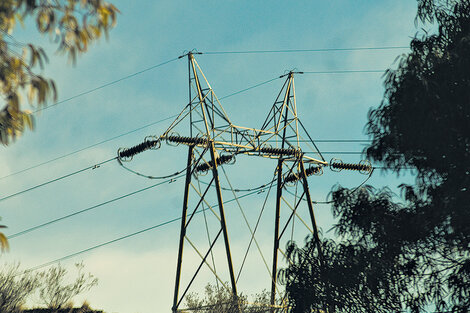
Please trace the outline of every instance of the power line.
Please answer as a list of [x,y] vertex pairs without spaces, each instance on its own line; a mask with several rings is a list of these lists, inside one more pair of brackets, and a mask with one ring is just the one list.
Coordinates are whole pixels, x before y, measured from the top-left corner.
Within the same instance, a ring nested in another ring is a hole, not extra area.
[[386,71],[384,70],[379,70],[373,69],[375,70],[339,70],[319,71],[308,71],[300,72],[303,74],[342,74],[361,73],[383,73]]
[[385,50],[409,49],[409,46],[384,46],[380,47],[368,47],[346,48],[332,48],[310,49],[295,49],[273,50],[250,50],[228,51],[212,51],[200,52],[203,54],[219,55],[224,54],[259,54],[282,53],[292,53],[315,52],[329,52],[338,51],[336,52],[343,51],[356,51],[377,50],[375,51]]
[[[59,160],[86,150],[119,138],[138,131],[149,127],[170,119],[175,117],[178,115],[173,115],[163,119],[153,122],[143,126],[115,136],[76,150],[34,165],[1,177],[0,176],[0,180],[23,173],[28,171],[42,166]],[[368,143],[372,140],[352,139],[320,139],[318,140],[313,140],[317,143]],[[299,140],[299,142],[311,142],[308,140]],[[354,154],[360,154],[360,152],[354,152]],[[324,153],[333,153],[331,152],[321,152]],[[349,154],[346,152],[342,154]]]
[[[319,140],[314,140],[315,142],[320,143],[320,142],[325,143],[353,143],[355,142],[360,143],[364,143],[371,142],[371,140],[364,139],[366,140],[360,139],[323,139]],[[301,142],[309,142],[309,140],[301,140]]]
[[[42,264],[31,268],[25,271],[25,273],[37,270],[44,267],[66,260],[73,257],[96,249],[128,238],[135,236],[154,229],[161,227],[179,220],[181,220],[181,217],[175,218],[147,228],[138,231],[106,242],[96,245],[74,253],[69,254],[65,256],[59,258]],[[256,192],[251,192],[241,196],[223,202],[223,204],[229,203],[248,196],[258,193],[260,191],[254,191]],[[205,208],[199,210],[194,213],[198,214],[204,211],[209,210],[209,208]],[[214,208],[218,207],[218,203],[210,207]]]
[[[175,117],[178,115],[176,114],[137,128],[132,130],[101,141],[96,143],[60,156],[54,158],[44,162],[39,163],[29,167],[7,175],[0,177],[0,180],[9,177],[25,172],[30,170],[53,162],[58,160],[94,147],[113,140],[135,132],[149,127]],[[222,97],[218,99],[220,100],[225,99],[234,96],[238,94],[266,84],[275,80],[280,77],[277,77],[272,79],[259,83],[244,89]],[[95,91],[101,87],[98,87],[94,89]],[[106,86],[110,85],[112,83],[108,83]]]
[[176,221],[180,220],[182,218],[177,218],[170,220],[154,226],[123,236],[91,247],[71,254],[65,256],[48,262],[29,269],[24,272],[29,272],[34,271],[39,269],[68,259],[81,254],[88,252],[107,245],[126,239],[148,231],[154,229],[158,228]]
[[166,61],[146,68],[137,72],[128,75],[115,80],[104,84],[89,90],[82,92],[78,94],[65,99],[54,103],[48,106],[43,107],[38,109],[33,112],[34,114],[39,112],[50,108],[62,103],[67,102],[80,97],[91,93],[117,83],[123,81],[151,70],[162,66],[172,62],[178,60],[178,58],[173,58],[171,59]]
[[149,127],[170,119],[175,117],[178,115],[173,115],[153,122],[132,130],[101,141],[85,147],[76,150],[71,152],[40,163],[7,175],[0,177],[0,180],[25,172],[38,167],[48,164],[61,159],[78,153],[91,148],[108,142],[119,138],[138,131]]
[[233,93],[219,98],[219,100],[225,99],[233,96],[247,91],[263,85],[271,82],[276,80],[280,78],[281,77],[278,77],[271,79],[258,84],[252,86],[239,91]]
[[[347,194],[351,195],[361,188],[371,177],[374,171],[375,168],[376,170],[376,167],[372,167],[372,169],[369,173],[367,177],[361,184],[357,186],[351,191]],[[330,204],[334,202],[333,200],[327,201],[312,201],[314,200],[310,201],[314,204]],[[287,189],[285,189],[286,192],[292,195],[296,196],[296,195]],[[303,199],[301,200],[307,201],[307,199],[300,198]]]
[[[137,128],[129,131],[101,141],[96,143],[76,150],[40,163],[34,165],[26,168],[4,176],[0,177],[0,180],[22,173],[53,162],[58,160],[94,147],[127,135],[154,125],[175,117],[178,115],[176,114],[171,116],[170,116]],[[261,86],[276,80],[280,77],[276,77],[254,85],[219,98],[219,100],[225,99],[247,91]],[[315,140],[315,142],[369,142],[366,140],[355,140],[334,139],[330,140]],[[355,73],[358,71],[341,71],[347,73]],[[106,86],[107,86],[113,83],[107,83]],[[99,89],[101,87],[98,87],[93,90]],[[323,73],[328,73],[328,71],[324,71]]]
[[[290,53],[313,52],[323,52],[346,51],[360,51],[373,50],[377,51],[384,50],[406,49],[410,47],[406,46],[384,46],[382,47],[369,47],[347,48],[333,48],[311,49],[297,49],[275,50],[256,50],[234,51],[213,51],[201,52],[200,54],[216,55],[219,54],[255,54],[278,53]],[[155,65],[154,65],[112,81],[62,100],[54,103],[48,106],[43,107],[33,111],[34,114],[58,105],[91,93],[115,84],[154,69],[170,63],[179,59],[181,57],[176,57]]]
[[[333,154],[350,155],[359,155],[363,154],[362,152],[354,151],[325,151],[327,152],[320,151],[322,155],[323,154]],[[304,154],[317,154],[317,152],[307,152]]]
[[79,170],[59,177],[45,182],[29,188],[9,195],[2,198],[0,198],[0,202],[25,193],[33,190],[38,188],[52,183],[72,176],[83,172],[91,169],[95,169],[104,164],[114,160],[118,158],[117,157],[113,157],[113,158],[101,162],[84,168]]
[[[138,231],[88,248],[45,263],[29,269],[25,272],[33,271],[68,259],[73,257],[96,249],[143,233],[166,225],[182,219],[179,217]],[[172,180],[167,180],[167,181],[158,183],[125,195],[119,197],[102,203],[98,205],[79,211],[73,213],[63,217],[50,221],[15,234],[9,237],[11,238],[20,236],[26,233],[51,224],[93,209],[112,202],[117,201],[129,196],[152,188],[162,184],[170,182]],[[264,189],[254,191],[223,202],[225,204],[251,195],[260,193],[269,188],[267,185]],[[208,210],[208,206],[207,208],[196,211],[195,214]],[[218,203],[210,207],[214,208],[218,207]]]
[[[151,126],[176,116],[174,115],[158,121],[157,121],[127,132],[110,138],[83,148],[76,150],[72,152],[35,165],[30,167],[5,176],[1,177],[0,178],[1,179],[21,173],[55,161],[74,154],[121,137],[126,135]],[[103,85],[77,95],[56,103],[54,105],[68,101],[103,88],[121,81],[155,68],[171,62],[177,59],[177,58],[159,64],[140,71]],[[244,89],[220,98],[221,100],[252,89],[268,83],[274,81],[280,77],[277,77]],[[381,70],[358,70],[354,71],[331,71],[303,72],[306,73],[314,74],[325,73],[348,73],[371,72],[381,72]],[[45,109],[45,108],[38,110],[39,111]]]
[[[31,268],[25,271],[25,273],[37,270],[48,266],[71,258],[84,253],[106,246],[122,240],[127,239],[151,230],[156,229],[177,221],[182,219],[179,217],[161,223],[120,237],[114,239],[91,247],[78,251],[56,259],[42,264]],[[254,191],[238,197],[228,200],[222,203],[224,204],[235,201],[242,198],[247,197],[260,192],[261,191]],[[198,214],[209,209],[208,206],[207,208],[201,209],[195,212],[195,214]],[[212,206],[214,208],[218,207],[218,203]],[[267,189],[270,187],[265,187],[262,191]],[[153,188],[150,186],[145,189]],[[135,191],[134,193],[141,192],[139,191]],[[366,181],[370,178],[370,174]],[[20,236],[19,232],[17,236]],[[362,186],[365,182],[360,185]],[[162,182],[158,184],[165,183]]]
[[[28,233],[47,226],[55,223],[72,217],[80,214],[100,207],[105,205],[128,197],[156,187],[164,184],[173,182],[177,179],[182,177],[185,175],[177,175],[180,173],[175,173],[174,177],[173,177],[162,182],[157,183],[140,189],[120,196],[92,206],[81,210],[76,211],[67,215],[51,220],[35,226],[33,226],[22,231],[13,234],[7,237],[10,239],[21,236]],[[259,187],[248,190],[236,190],[239,191],[253,191],[260,192],[261,190],[266,189],[268,184],[266,184]]]
[[[255,54],[278,53],[290,53],[313,52],[323,52],[346,51],[362,51],[373,50],[377,51],[384,50],[390,50],[405,49],[410,48],[407,46],[385,46],[381,47],[368,47],[346,48],[332,48],[310,49],[297,49],[275,50],[256,50],[234,51],[213,51],[201,52],[200,54],[216,55],[219,54]],[[181,58],[179,56],[144,69],[99,86],[54,103],[48,106],[43,107],[36,110],[32,113],[37,113],[55,106],[72,100],[91,93],[115,84],[154,69],[170,63]]]
[[[16,196],[20,195],[38,188],[60,180],[70,177],[88,170],[97,168],[101,165],[117,159],[117,157],[114,157],[107,160],[84,168],[62,176],[56,178],[34,186],[15,193],[9,195],[2,198],[0,198],[0,202]],[[363,152],[353,151],[328,151],[320,153],[325,154],[348,155],[361,155]],[[305,154],[313,154],[316,152],[308,152]],[[131,169],[125,168],[129,171]],[[175,173],[179,175],[179,172]],[[161,178],[166,178],[166,176]],[[244,190],[239,190],[242,191]]]
[[[113,140],[129,134],[146,128],[169,119],[175,117],[176,115],[171,116],[148,124],[127,132],[104,140],[88,146],[54,158],[44,162],[42,162],[32,166],[7,175],[0,178],[0,180],[9,177],[13,176],[50,163],[66,157],[80,152]],[[68,101],[90,93],[103,88],[145,72],[147,71],[166,64],[178,59],[179,58],[175,58],[153,66],[111,82],[97,87],[59,102],[54,105]],[[280,78],[278,77],[263,82],[233,93],[220,98],[220,100],[230,97],[249,90],[264,85]],[[371,72],[370,70],[355,70],[353,71],[329,71],[305,72],[306,73],[314,74],[341,73],[348,73]],[[344,50],[389,49],[394,47],[377,47],[375,48],[351,48],[339,49]],[[284,50],[293,52],[298,51],[315,51],[313,50]],[[16,194],[2,198],[0,200],[1,201],[16,195]],[[342,153],[345,154],[359,154],[357,153]],[[316,49],[319,51],[324,51],[321,49]],[[377,72],[380,70],[372,70]],[[34,189],[41,186],[31,188]],[[75,172],[70,175],[76,174]],[[39,110],[46,109],[43,108]]]
[[80,214],[100,207],[105,205],[128,197],[159,186],[173,181],[178,178],[179,178],[185,175],[175,177],[171,179],[151,185],[146,187],[106,201],[98,204],[72,213],[46,222],[26,229],[24,230],[8,236],[9,239],[15,238],[28,233],[55,223],[72,217]]

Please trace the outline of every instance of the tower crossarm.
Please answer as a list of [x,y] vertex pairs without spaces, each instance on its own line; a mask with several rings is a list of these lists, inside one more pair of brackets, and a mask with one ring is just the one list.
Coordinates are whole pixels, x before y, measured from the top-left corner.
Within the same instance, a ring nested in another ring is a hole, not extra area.
[[237,155],[241,154],[264,157],[274,159],[282,159],[286,161],[295,161],[301,158],[307,163],[311,163],[328,166],[328,162],[308,156],[299,148],[292,144],[285,138],[282,146],[282,138],[278,132],[234,125],[230,124],[225,127],[219,127],[215,128],[210,131],[210,136],[192,137],[186,137],[174,134],[162,136],[161,139],[171,142],[191,146],[195,145],[203,148],[213,141],[215,150]]

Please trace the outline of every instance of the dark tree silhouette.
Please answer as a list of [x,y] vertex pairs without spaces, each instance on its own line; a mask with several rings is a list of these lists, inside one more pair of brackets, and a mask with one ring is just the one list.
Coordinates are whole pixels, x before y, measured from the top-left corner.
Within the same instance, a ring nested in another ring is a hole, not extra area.
[[411,43],[411,52],[400,59],[397,70],[386,71],[384,100],[379,107],[370,111],[366,130],[373,142],[365,151],[368,158],[399,174],[405,168],[413,168],[417,178],[413,185],[399,185],[402,191],[401,200],[387,189],[377,190],[371,187],[362,188],[356,193],[337,186],[332,193],[334,215],[338,218],[335,230],[338,236],[337,242],[327,241],[323,242],[326,262],[325,268],[320,267],[313,244],[309,243],[303,248],[290,244],[289,253],[296,261],[280,274],[286,285],[293,312],[308,312],[312,309],[326,309],[331,312],[395,312],[401,310],[416,312],[470,312],[470,68],[470,1],[443,1],[419,0],[417,21],[438,25],[436,33],[414,38]]

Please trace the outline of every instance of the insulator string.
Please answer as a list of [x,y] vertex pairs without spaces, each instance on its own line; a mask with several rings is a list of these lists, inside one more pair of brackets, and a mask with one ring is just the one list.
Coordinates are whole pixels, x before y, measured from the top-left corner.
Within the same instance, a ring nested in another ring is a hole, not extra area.
[[120,149],[118,151],[118,159],[121,161],[126,158],[130,158],[129,162],[136,154],[137,154],[141,153],[147,150],[154,148],[158,148],[160,144],[160,140],[158,139],[156,140],[146,140],[143,142],[137,145],[130,148]]
[[[323,170],[322,166],[310,166],[305,170],[306,176],[317,175],[321,175],[323,171]],[[300,180],[303,176],[301,172],[296,172],[298,173],[292,173],[287,176],[284,181],[287,183],[295,182],[296,181]]]
[[366,160],[364,160],[358,163],[343,163],[343,161],[338,159],[332,159],[330,162],[330,168],[334,171],[338,172],[342,170],[353,170],[358,171],[362,173],[367,174],[371,172],[373,168],[370,162]]

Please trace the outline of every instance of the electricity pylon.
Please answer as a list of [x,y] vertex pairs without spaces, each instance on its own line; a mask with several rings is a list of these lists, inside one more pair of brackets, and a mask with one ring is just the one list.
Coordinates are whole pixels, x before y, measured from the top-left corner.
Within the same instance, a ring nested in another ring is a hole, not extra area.
[[[222,236],[227,269],[230,279],[230,290],[235,300],[238,296],[237,285],[227,229],[228,223],[225,217],[224,204],[219,176],[219,167],[226,163],[234,162],[236,154],[277,160],[275,171],[276,193],[273,247],[272,254],[270,303],[273,313],[276,303],[278,261],[281,241],[287,229],[302,208],[308,211],[310,221],[304,224],[309,227],[315,240],[320,262],[318,266],[324,267],[324,259],[314,213],[307,176],[321,174],[324,167],[328,165],[297,115],[294,79],[295,71],[284,75],[285,81],[263,124],[260,129],[238,126],[232,123],[199,66],[193,53],[188,53],[189,87],[189,102],[168,129],[158,138],[147,141],[137,146],[119,152],[119,158],[125,158],[158,145],[161,141],[188,146],[181,224],[172,310],[177,313],[181,303],[204,264],[213,272],[219,283],[224,284],[217,274],[215,263],[211,265],[208,260],[218,239]],[[195,214],[210,208],[218,220],[219,226],[214,236],[209,237],[209,247],[205,254],[197,252],[202,259],[184,291],[180,294],[183,265],[185,239],[195,248],[188,236],[190,223],[194,221]],[[301,196],[296,196],[293,201],[288,200],[283,193],[291,183],[301,183]],[[211,173],[210,182],[201,190],[194,187],[192,181],[197,179],[203,173]],[[329,166],[338,169],[356,169],[370,172],[368,165],[343,164],[338,162]],[[218,213],[208,203],[207,198],[213,188],[217,202]],[[189,133],[185,137],[176,132],[185,122],[189,122]],[[282,207],[291,209],[285,221],[281,222],[281,211]],[[188,202],[192,192],[193,202]]]

